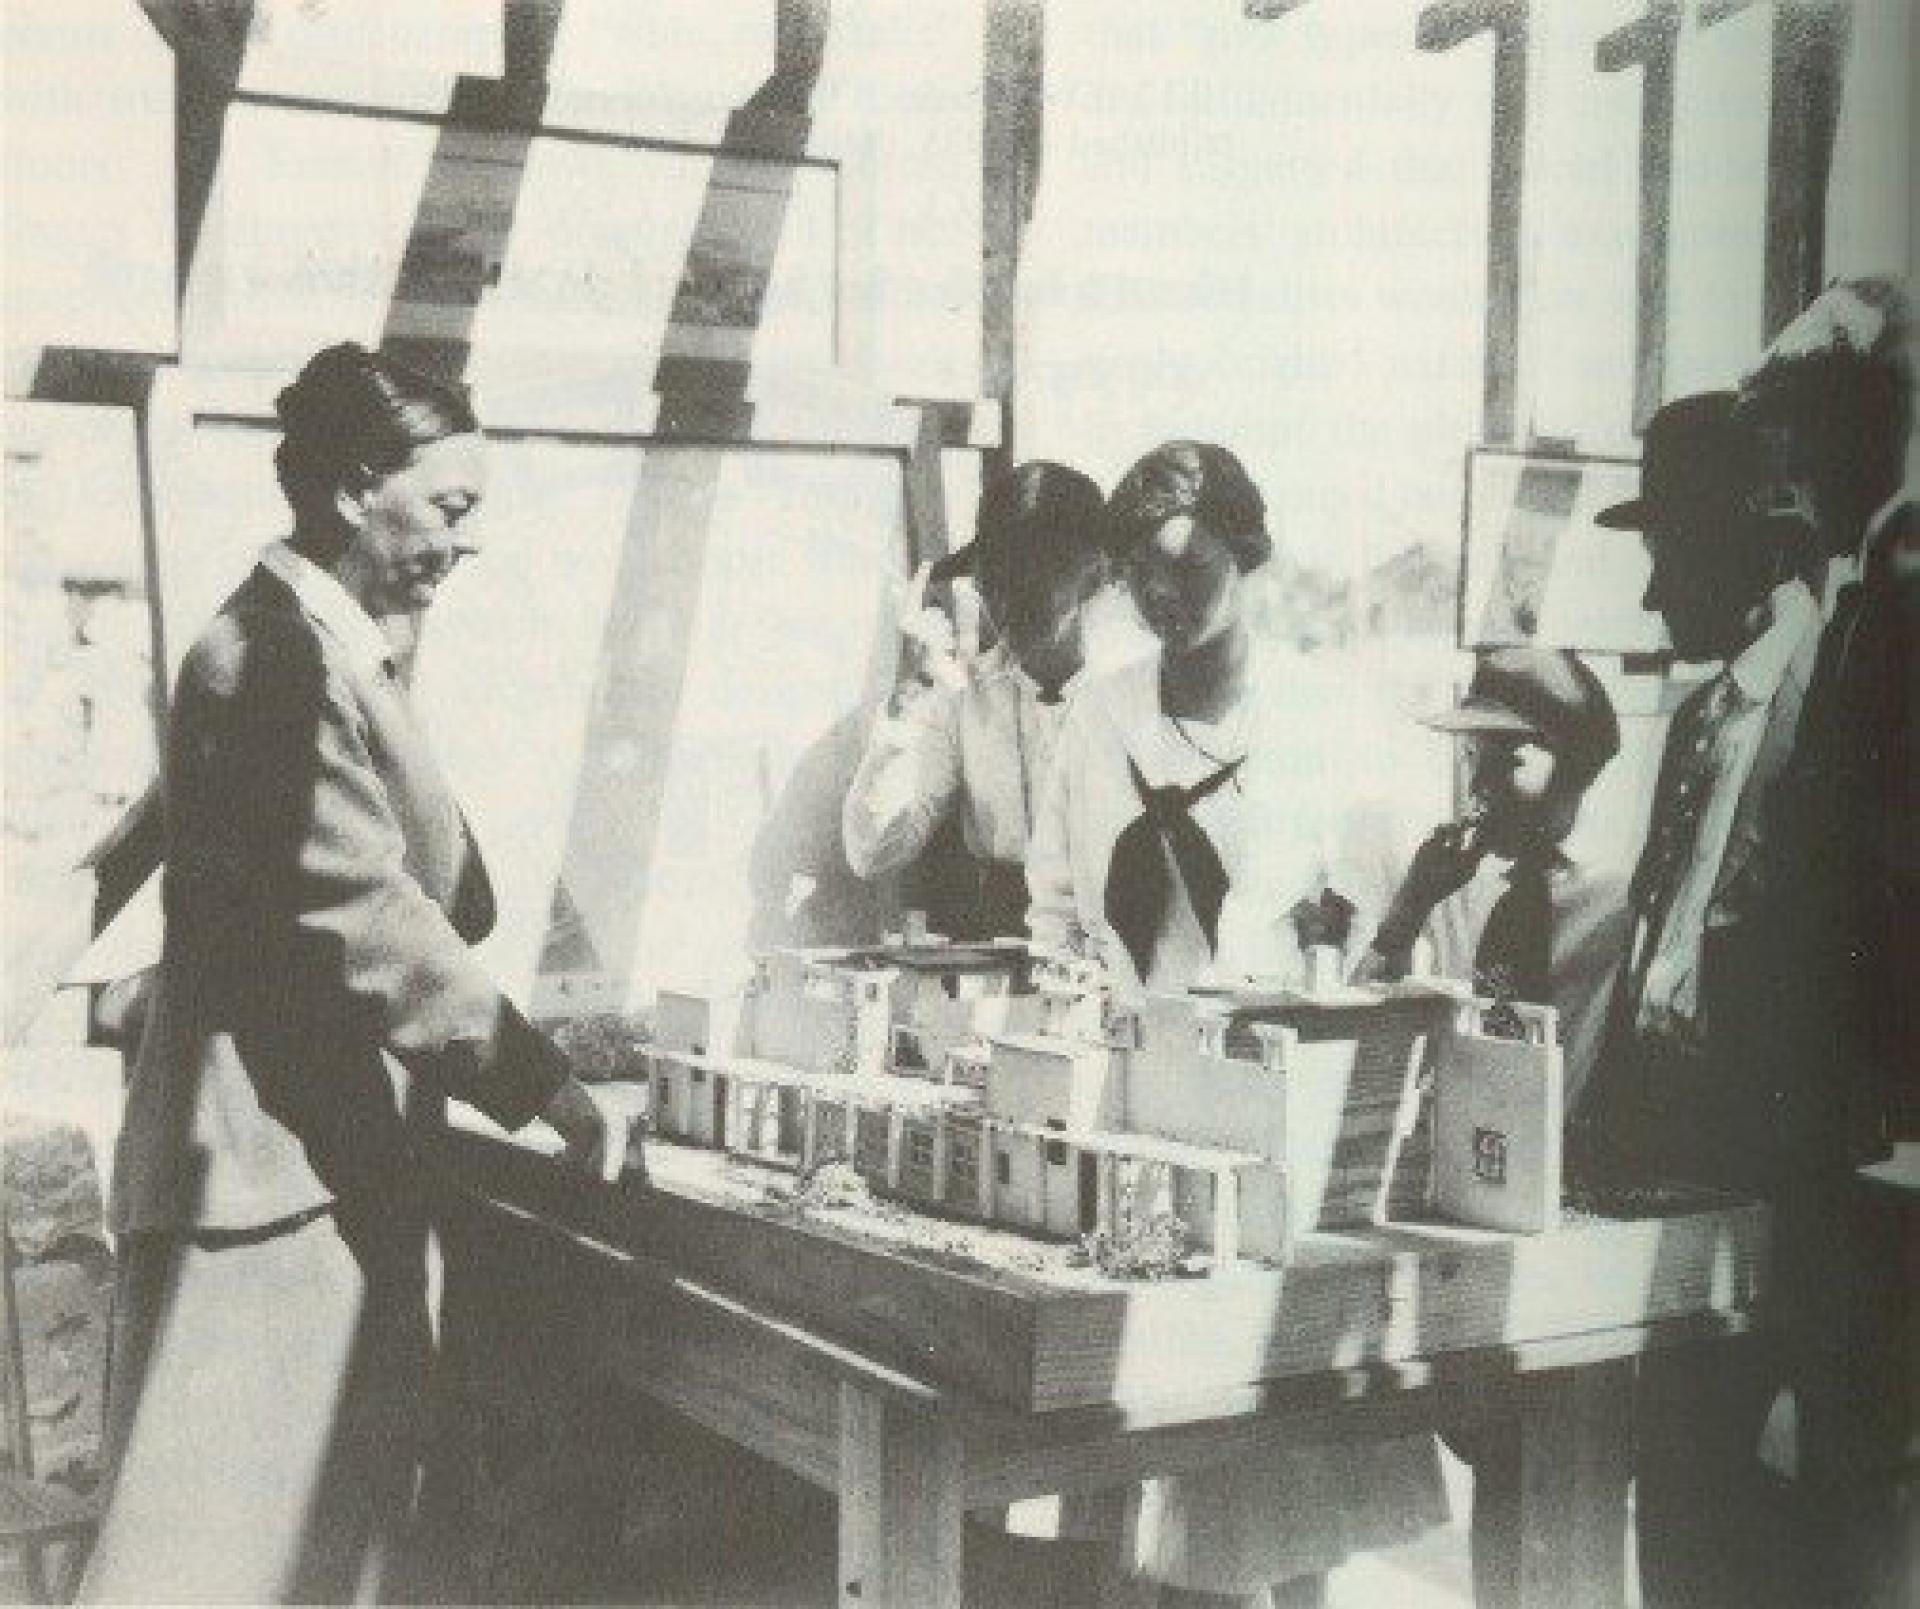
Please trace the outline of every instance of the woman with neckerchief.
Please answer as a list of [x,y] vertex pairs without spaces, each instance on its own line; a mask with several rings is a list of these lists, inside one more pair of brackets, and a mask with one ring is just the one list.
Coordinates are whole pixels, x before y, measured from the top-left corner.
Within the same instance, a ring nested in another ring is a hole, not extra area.
[[[1108,541],[1142,617],[1161,645],[1159,654],[1087,685],[1073,704],[1061,735],[1052,785],[1029,851],[1030,925],[1036,944],[1078,948],[1102,959],[1117,1000],[1251,978],[1297,986],[1308,981],[1308,947],[1344,924],[1357,937],[1372,932],[1390,888],[1395,838],[1370,786],[1385,777],[1379,728],[1349,689],[1299,656],[1259,644],[1252,622],[1256,578],[1273,553],[1262,497],[1233,453],[1207,443],[1171,442],[1152,451],[1124,476],[1109,499]],[[1162,1603],[1321,1603],[1327,1572],[1354,1551],[1399,1544],[1447,1518],[1433,1438],[1421,1435],[1335,1446],[1279,1447],[1200,1475],[1146,1481],[1130,1506],[1127,1567],[1160,1585]]]

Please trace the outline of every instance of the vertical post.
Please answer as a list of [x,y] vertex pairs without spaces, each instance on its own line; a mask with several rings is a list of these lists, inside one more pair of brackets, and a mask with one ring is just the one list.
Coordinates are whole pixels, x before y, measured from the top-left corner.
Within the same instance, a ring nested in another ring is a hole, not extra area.
[[1505,1415],[1487,1420],[1476,1439],[1476,1485],[1472,1543],[1476,1603],[1483,1609],[1621,1609],[1625,1601],[1626,1502],[1630,1479],[1634,1368],[1630,1359],[1579,1368],[1544,1372],[1516,1380]]
[[951,1425],[938,1409],[904,1402],[862,1385],[844,1381],[840,1389],[840,1494],[838,1603],[845,1609],[961,1609],[963,1467],[960,1443]]
[[1213,1173],[1213,1255],[1216,1267],[1223,1267],[1237,1260],[1240,1254],[1240,1238],[1239,1173],[1234,1168],[1220,1168]]
[[[1852,0],[1775,0],[1771,57],[1766,235],[1762,341],[1770,340],[1819,289],[1824,272],[1825,210],[1843,73],[1851,34]],[[1747,9],[1753,0],[1713,0],[1701,10],[1701,25],[1709,26]]]
[[1489,203],[1485,373],[1483,397],[1483,441],[1509,444],[1516,440],[1520,348],[1522,203],[1526,130],[1529,15],[1529,0],[1438,0],[1420,13],[1415,40],[1420,51],[1445,52],[1484,31],[1493,34],[1492,121]]
[[982,143],[982,310],[981,390],[1001,404],[1000,444],[989,460],[1002,469],[1016,458],[1013,411],[1017,360],[1016,324],[1018,272],[1025,230],[1032,214],[1041,160],[1044,56],[1044,9],[1038,0],[987,0],[984,21]]
[[1775,10],[1769,136],[1769,185],[1763,337],[1770,340],[1819,290],[1824,270],[1826,202],[1850,15],[1847,0],[1780,0]]
[[1668,289],[1677,46],[1682,16],[1676,0],[1650,0],[1646,15],[1599,40],[1594,63],[1599,72],[1616,72],[1637,64],[1642,68],[1634,429],[1641,432],[1663,399]]

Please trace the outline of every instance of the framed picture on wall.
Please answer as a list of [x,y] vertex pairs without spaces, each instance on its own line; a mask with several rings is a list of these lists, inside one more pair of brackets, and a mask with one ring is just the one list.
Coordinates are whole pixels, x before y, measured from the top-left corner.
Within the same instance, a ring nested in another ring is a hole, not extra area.
[[1657,654],[1668,646],[1662,622],[1641,606],[1650,565],[1638,532],[1602,528],[1595,518],[1603,508],[1635,496],[1640,482],[1637,459],[1532,453],[1478,447],[1467,454],[1459,641],[1464,649],[1525,645],[1627,655]]

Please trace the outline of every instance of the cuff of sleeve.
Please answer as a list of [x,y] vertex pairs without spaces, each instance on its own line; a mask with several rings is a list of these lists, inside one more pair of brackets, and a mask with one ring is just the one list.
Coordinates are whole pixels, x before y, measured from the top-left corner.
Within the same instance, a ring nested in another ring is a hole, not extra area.
[[876,717],[870,736],[870,748],[880,752],[897,752],[913,747],[923,735],[937,724],[930,713],[915,713],[928,701],[924,700],[920,704],[898,714],[883,711]]
[[502,1001],[494,1039],[487,1045],[469,1042],[449,1047],[445,1053],[448,1091],[476,1108],[504,1128],[515,1131],[539,1115],[571,1073],[571,1065],[564,1053],[544,1034],[530,1024],[511,1002]]

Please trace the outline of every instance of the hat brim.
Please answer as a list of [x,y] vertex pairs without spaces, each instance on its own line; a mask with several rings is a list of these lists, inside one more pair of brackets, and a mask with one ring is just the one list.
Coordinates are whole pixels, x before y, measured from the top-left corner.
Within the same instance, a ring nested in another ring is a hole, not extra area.
[[1421,723],[1430,729],[1451,734],[1502,734],[1537,738],[1542,736],[1537,725],[1510,709],[1469,697],[1456,707],[1420,717]]
[[1644,497],[1637,497],[1602,509],[1594,518],[1594,523],[1601,527],[1620,530],[1646,530],[1650,505]]

